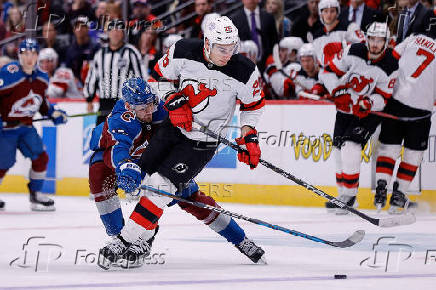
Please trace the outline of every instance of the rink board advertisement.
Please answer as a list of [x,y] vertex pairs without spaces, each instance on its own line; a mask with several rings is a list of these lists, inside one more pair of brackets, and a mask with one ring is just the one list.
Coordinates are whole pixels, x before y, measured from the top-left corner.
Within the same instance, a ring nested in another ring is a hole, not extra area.
[[[288,102],[284,104],[268,103],[257,127],[262,154],[262,158],[307,182],[335,194],[335,163],[332,150],[333,130],[336,111],[333,105]],[[196,179],[201,185],[204,191],[216,195],[217,200],[256,203],[308,205],[321,205],[323,200],[274,172],[260,165],[254,170],[250,170],[248,166],[237,161],[237,153],[226,146],[220,146],[217,154]],[[63,195],[88,195],[89,191],[87,179],[89,158],[92,153],[89,149],[89,138],[95,122],[95,116],[70,118],[66,125],[54,127],[50,121],[34,123],[44,140],[51,140],[47,147],[51,160],[48,177],[50,185],[45,187],[47,192]],[[429,139],[429,149],[425,152],[420,174],[413,183],[413,191],[425,198],[436,192],[436,129],[433,124]],[[0,188],[1,192],[26,192],[26,179],[31,162],[17,153],[17,163],[9,172]],[[362,162],[360,180],[361,190],[368,193],[371,186],[371,175],[374,167],[371,163],[371,157],[374,152],[376,142],[368,143],[362,153]],[[62,102],[58,104],[69,114],[78,114],[86,111],[86,102]],[[240,134],[236,130],[230,130],[229,136],[232,140]],[[239,124],[239,114],[237,110],[231,125]],[[432,121],[436,122],[434,115]]]

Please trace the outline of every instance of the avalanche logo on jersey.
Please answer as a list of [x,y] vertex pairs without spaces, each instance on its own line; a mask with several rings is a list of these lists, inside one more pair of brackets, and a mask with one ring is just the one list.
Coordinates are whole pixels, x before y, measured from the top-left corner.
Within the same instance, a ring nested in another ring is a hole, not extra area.
[[189,103],[193,113],[195,114],[200,112],[204,110],[209,104],[209,98],[215,96],[217,92],[216,88],[211,89],[206,87],[206,84],[192,79],[184,79],[181,86],[183,92],[189,99]]
[[373,78],[369,78],[369,79],[361,75],[356,74],[352,74],[349,79],[348,85],[351,88],[357,93],[361,95],[367,94],[370,91],[371,87],[370,87],[374,80]]
[[38,112],[42,103],[43,99],[41,95],[33,93],[32,89],[26,97],[20,99],[14,103],[8,116],[9,117],[32,117],[34,116],[36,112]]

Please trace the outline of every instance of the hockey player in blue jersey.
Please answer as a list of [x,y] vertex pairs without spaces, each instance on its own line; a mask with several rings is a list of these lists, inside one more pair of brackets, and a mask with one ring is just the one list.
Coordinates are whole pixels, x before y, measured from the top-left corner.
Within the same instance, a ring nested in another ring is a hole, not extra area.
[[[108,235],[112,238],[105,247],[101,249],[98,263],[101,268],[108,269],[114,264],[118,264],[125,268],[131,268],[141,266],[145,257],[149,255],[151,246],[158,229],[157,221],[164,211],[154,203],[160,201],[151,196],[141,196],[137,205],[127,221],[129,227],[124,227],[124,221],[120,204],[116,190],[116,184],[121,185],[127,192],[135,190],[134,183],[140,183],[144,176],[137,164],[142,151],[146,149],[149,140],[158,128],[159,124],[167,118],[167,114],[161,103],[157,104],[157,99],[151,92],[149,85],[140,78],[134,78],[125,82],[122,89],[122,100],[118,101],[112,112],[105,121],[94,129],[91,140],[91,149],[95,151],[90,163],[89,180],[91,192],[94,197],[100,216]],[[197,208],[189,204],[178,203],[181,208],[203,222],[234,245],[238,245],[245,240],[245,233],[231,217],[205,209]],[[219,206],[212,197],[205,195],[193,180],[184,189],[180,190],[177,194],[194,201],[198,201],[215,206]],[[130,170],[132,174],[128,176],[119,176],[120,170]],[[176,204],[173,200],[168,206]]]
[[[1,67],[0,73],[0,184],[8,170],[15,164],[17,148],[26,158],[30,158],[32,162],[29,177],[28,187],[30,194],[31,210],[50,211],[55,209],[53,200],[40,193],[45,177],[48,160],[48,156],[44,149],[42,141],[36,130],[32,125],[32,118],[39,111],[42,115],[50,117],[55,125],[67,123],[67,114],[48,102],[45,94],[48,84],[48,75],[40,70],[36,65],[39,49],[39,45],[35,39],[28,38],[22,41],[19,46],[19,62],[13,62]],[[0,208],[4,208],[4,203],[0,201]]]

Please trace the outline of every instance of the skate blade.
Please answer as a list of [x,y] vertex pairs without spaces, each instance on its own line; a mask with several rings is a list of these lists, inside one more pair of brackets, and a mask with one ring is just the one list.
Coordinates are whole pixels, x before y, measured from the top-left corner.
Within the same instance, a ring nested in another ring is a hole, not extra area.
[[256,264],[261,265],[266,265],[268,264],[265,256],[266,256],[265,254],[261,256],[261,257]]
[[340,209],[336,209],[335,214],[338,215],[346,215],[350,212],[349,211],[342,209],[338,208]]
[[54,205],[50,206],[45,206],[40,204],[32,203],[30,205],[31,210],[34,211],[55,211],[55,207]]
[[377,213],[380,213],[382,211],[383,207],[383,205],[379,203],[376,204],[376,209]]

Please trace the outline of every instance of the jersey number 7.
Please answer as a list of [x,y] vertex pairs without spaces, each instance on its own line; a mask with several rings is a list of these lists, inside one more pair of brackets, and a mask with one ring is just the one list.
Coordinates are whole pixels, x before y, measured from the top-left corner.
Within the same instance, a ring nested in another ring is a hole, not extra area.
[[424,55],[426,58],[422,63],[411,76],[414,78],[418,78],[428,65],[434,60],[435,56],[430,52],[421,48],[420,47],[416,53],[419,56]]

